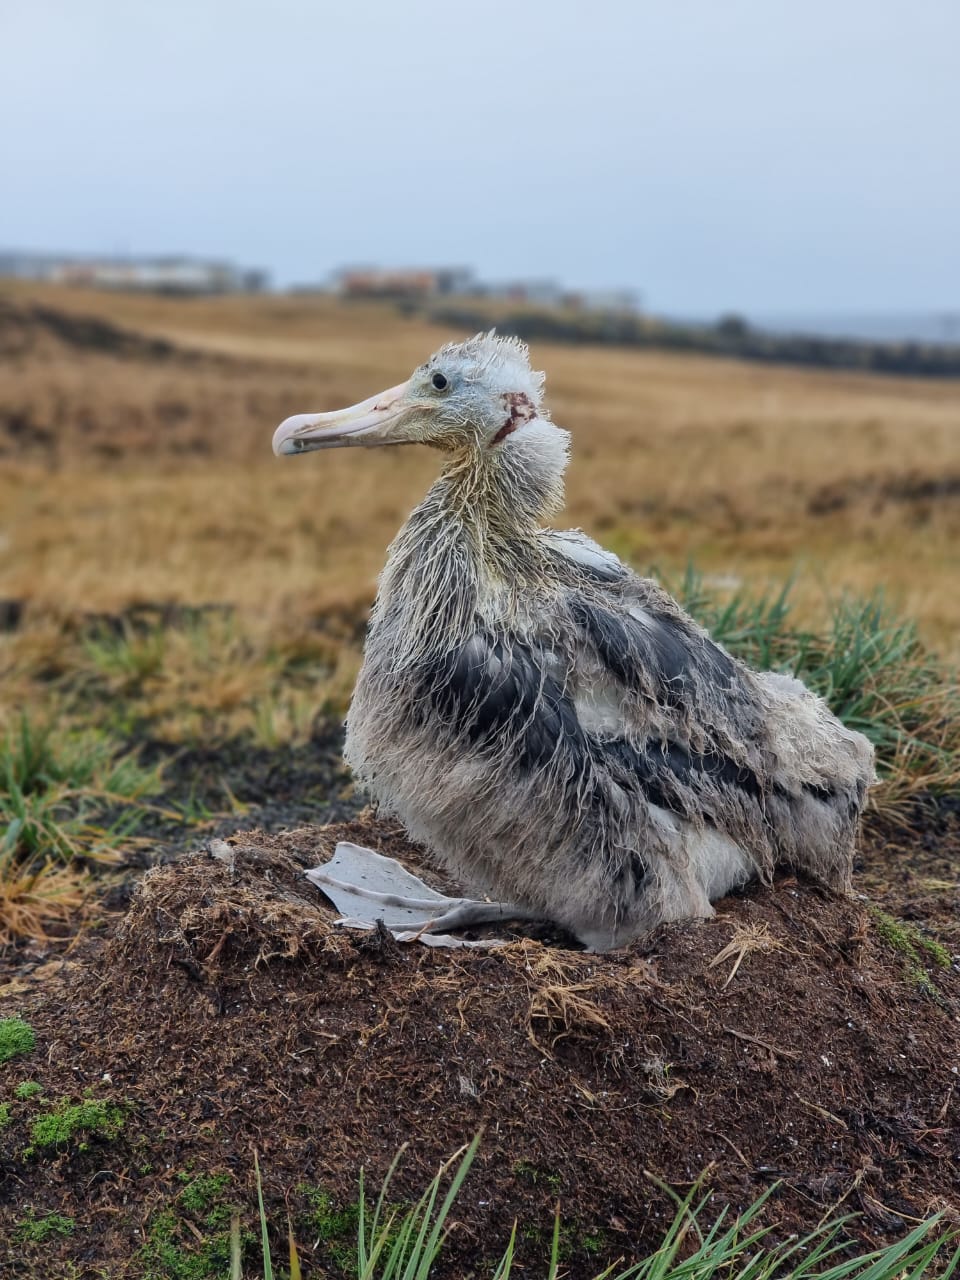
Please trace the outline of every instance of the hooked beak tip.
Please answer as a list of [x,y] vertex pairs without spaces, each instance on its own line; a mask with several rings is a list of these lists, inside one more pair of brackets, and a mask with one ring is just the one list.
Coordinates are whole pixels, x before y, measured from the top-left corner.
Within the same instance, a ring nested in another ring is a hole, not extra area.
[[291,455],[301,451],[303,447],[302,442],[298,441],[291,433],[297,429],[299,422],[293,418],[288,418],[277,428],[273,436],[272,447],[274,455],[278,457]]

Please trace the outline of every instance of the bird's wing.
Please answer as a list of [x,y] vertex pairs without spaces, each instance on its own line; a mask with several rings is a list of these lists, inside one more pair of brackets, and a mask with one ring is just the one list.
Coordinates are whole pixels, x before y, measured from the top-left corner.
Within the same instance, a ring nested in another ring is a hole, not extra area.
[[593,738],[608,770],[618,777],[637,778],[650,802],[692,818],[709,817],[714,798],[727,794],[748,805],[761,801],[763,790],[763,713],[751,673],[711,639],[655,584],[638,579],[628,571],[628,581],[619,589],[572,592],[567,603],[576,629],[573,701],[579,724]]
[[[693,740],[675,712],[689,669],[663,637],[652,640],[635,619],[624,622],[619,632],[606,611],[583,614],[584,643],[592,646],[604,665],[601,677],[621,718],[599,727],[568,665],[552,647],[547,636],[523,638],[480,630],[458,645],[431,659],[422,671],[419,697],[455,738],[501,760],[511,769],[550,771],[579,789],[589,788],[600,772],[631,792],[639,790],[649,802],[693,820],[706,816],[705,794],[720,788],[737,788],[745,797],[758,798],[761,785],[755,773],[710,739]],[[663,722],[644,725],[642,718],[630,711],[628,690],[643,685],[671,716],[676,732],[666,737]]]
[[586,646],[595,654],[603,672],[617,682],[624,693],[643,703],[670,710],[682,718],[709,716],[715,710],[751,701],[750,673],[653,585],[633,577],[634,590],[612,594],[573,592],[569,600],[570,612]]
[[542,530],[541,537],[544,547],[583,580],[585,590],[572,592],[571,609],[578,627],[606,670],[627,692],[633,691],[647,699],[668,706],[685,708],[708,686],[721,696],[740,695],[749,678],[744,668],[678,607],[675,601],[653,581],[640,578],[614,554],[579,530]]
[[459,738],[482,749],[502,752],[523,768],[543,768],[561,751],[583,747],[583,733],[572,701],[557,670],[556,656],[536,641],[478,630],[474,635],[424,664],[419,696],[428,702],[446,728]]
[[669,711],[679,720],[723,721],[730,710],[738,707],[743,721],[741,728],[752,729],[757,715],[750,673],[685,614],[667,593],[653,581],[639,578],[627,565],[579,530],[555,531],[543,531],[543,544],[582,580],[582,590],[573,589],[568,602],[573,619],[585,645],[595,653],[599,670],[594,672],[594,701],[621,704],[632,699],[642,707],[659,707]]

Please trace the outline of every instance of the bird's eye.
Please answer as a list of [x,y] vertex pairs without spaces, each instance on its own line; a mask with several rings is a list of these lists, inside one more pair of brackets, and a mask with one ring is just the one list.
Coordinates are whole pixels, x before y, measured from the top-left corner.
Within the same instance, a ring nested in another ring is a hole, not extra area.
[[448,380],[440,371],[433,374],[431,381],[434,388],[439,391],[445,390],[448,386]]

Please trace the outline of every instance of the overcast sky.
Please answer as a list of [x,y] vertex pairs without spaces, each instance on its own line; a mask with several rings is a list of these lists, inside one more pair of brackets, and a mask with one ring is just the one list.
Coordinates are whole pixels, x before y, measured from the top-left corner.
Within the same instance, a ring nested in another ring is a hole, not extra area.
[[450,0],[274,0],[267,4],[240,0],[0,0],[0,247],[221,255],[268,268],[279,283],[318,279],[343,263],[470,264],[486,278],[554,277],[574,286],[636,286],[652,309],[677,313],[936,309],[960,306],[960,0]]

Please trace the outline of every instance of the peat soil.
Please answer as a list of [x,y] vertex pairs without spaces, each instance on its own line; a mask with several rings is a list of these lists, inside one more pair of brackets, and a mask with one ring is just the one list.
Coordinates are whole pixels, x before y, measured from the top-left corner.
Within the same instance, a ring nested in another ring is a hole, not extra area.
[[[225,775],[263,827],[222,837],[222,820],[199,849],[165,856],[127,892],[114,889],[97,924],[64,948],[11,953],[0,971],[0,1017],[24,1017],[37,1033],[34,1050],[0,1065],[0,1099],[9,1109],[0,1137],[0,1274],[30,1277],[221,1277],[227,1274],[229,1214],[241,1212],[251,1275],[258,1249],[252,1153],[258,1152],[277,1257],[283,1255],[289,1213],[306,1277],[348,1277],[361,1166],[374,1192],[400,1146],[409,1144],[390,1191],[391,1204],[413,1203],[443,1161],[482,1128],[481,1150],[464,1187],[436,1276],[453,1280],[488,1277],[518,1221],[518,1276],[542,1277],[558,1203],[563,1262],[575,1280],[656,1245],[680,1195],[704,1172],[714,1211],[743,1208],[774,1187],[761,1216],[776,1240],[849,1212],[849,1237],[866,1248],[892,1240],[935,1211],[960,1226],[960,821],[951,805],[917,807],[909,828],[869,831],[853,900],[838,900],[789,877],[720,903],[714,920],[662,928],[643,943],[608,956],[585,955],[555,937],[519,933],[498,949],[448,951],[337,929],[332,908],[302,874],[347,838],[395,856],[441,888],[451,887],[397,827],[368,812],[327,826],[300,826],[304,789],[355,808],[338,766],[336,735],[301,752],[252,758],[178,758],[184,779],[206,777],[212,793]],[[38,1141],[37,1121],[77,1104],[88,1106],[51,1146]],[[16,1092],[26,1080],[40,1086],[29,1098]],[[43,1229],[53,1213],[73,1226]]]

